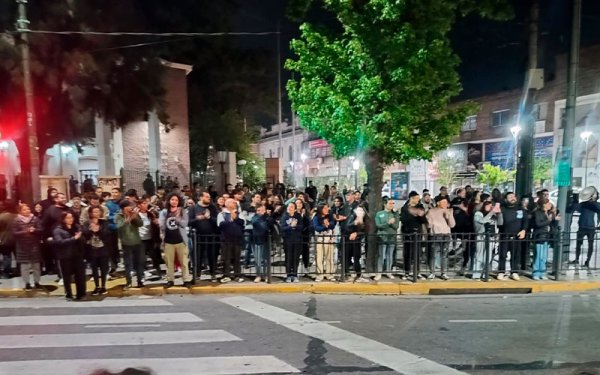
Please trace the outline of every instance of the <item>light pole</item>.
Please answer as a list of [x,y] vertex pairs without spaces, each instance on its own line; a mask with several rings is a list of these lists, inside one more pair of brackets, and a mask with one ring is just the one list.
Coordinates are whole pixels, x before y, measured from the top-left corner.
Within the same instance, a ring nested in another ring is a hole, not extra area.
[[514,142],[514,156],[513,165],[515,172],[515,191],[516,189],[516,177],[517,169],[518,149],[518,138],[519,134],[522,129],[519,125],[516,125],[510,128],[510,129]]
[[584,183],[582,187],[587,187],[588,164],[588,147],[589,139],[592,134],[593,133],[589,131],[585,131],[580,134],[581,139],[585,142],[585,156],[584,179]]
[[354,171],[355,177],[355,190],[359,190],[358,185],[358,171],[360,167],[360,161],[357,159],[355,159],[352,163],[352,167]]
[[307,156],[305,153],[302,153],[300,156],[303,165],[304,177],[304,185],[306,189],[307,183],[307,178],[306,165],[306,161],[308,157]]

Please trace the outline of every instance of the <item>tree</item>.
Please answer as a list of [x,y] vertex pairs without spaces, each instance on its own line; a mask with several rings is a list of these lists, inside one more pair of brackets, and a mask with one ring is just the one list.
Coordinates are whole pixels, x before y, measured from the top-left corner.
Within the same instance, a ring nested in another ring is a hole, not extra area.
[[499,166],[495,166],[490,164],[484,164],[482,170],[477,171],[477,181],[485,185],[490,188],[494,188],[498,187],[502,184],[510,181],[514,181],[515,175],[515,170],[508,170],[504,169]]
[[455,157],[451,157],[447,155],[437,155],[434,160],[435,166],[437,173],[437,181],[443,186],[450,187],[453,183],[456,177],[458,172],[458,168],[460,161]]
[[[476,11],[485,16],[501,18],[509,16],[505,2],[500,0],[406,0],[402,1],[382,0],[324,0],[319,2],[324,10],[332,14],[337,23],[333,25],[317,25],[307,22],[301,26],[301,38],[292,41],[291,46],[298,58],[287,61],[286,67],[299,75],[287,83],[288,94],[303,126],[325,139],[331,146],[336,157],[358,154],[362,156],[368,175],[367,183],[371,188],[368,199],[374,211],[380,206],[384,165],[394,162],[406,163],[413,159],[431,159],[434,154],[444,149],[458,133],[465,118],[474,111],[475,106],[469,103],[449,106],[450,100],[462,91],[457,69],[460,60],[453,52],[448,35],[457,17]],[[296,9],[308,10],[311,1],[296,1]]]
[[553,169],[552,160],[550,157],[541,157],[536,159],[534,165],[533,177],[533,181],[535,185],[540,187],[544,185],[545,182],[551,179],[551,174]]

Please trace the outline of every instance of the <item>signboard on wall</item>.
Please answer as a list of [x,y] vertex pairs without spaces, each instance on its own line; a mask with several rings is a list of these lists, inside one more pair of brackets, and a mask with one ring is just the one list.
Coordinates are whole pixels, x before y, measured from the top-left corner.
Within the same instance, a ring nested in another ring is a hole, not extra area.
[[390,192],[392,200],[407,200],[409,191],[409,172],[396,172],[391,174],[390,187]]

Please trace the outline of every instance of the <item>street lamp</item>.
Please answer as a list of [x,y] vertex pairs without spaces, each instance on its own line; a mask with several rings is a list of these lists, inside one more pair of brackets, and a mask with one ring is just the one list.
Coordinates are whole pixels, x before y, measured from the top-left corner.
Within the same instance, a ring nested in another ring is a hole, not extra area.
[[224,169],[224,165],[227,161],[227,151],[217,151],[217,159],[221,166],[221,170],[222,186],[221,188],[225,189],[225,188],[227,181]]
[[510,131],[513,137],[514,143],[514,156],[513,165],[515,172],[515,192],[516,190],[516,179],[518,160],[518,138],[519,134],[522,129],[519,125],[516,125],[512,127],[511,126]]
[[591,137],[592,133],[591,131],[585,131],[580,134],[581,139],[585,142],[585,167],[584,171],[585,171],[583,188],[587,186],[588,164],[588,148],[589,138]]
[[355,175],[355,190],[359,190],[358,187],[358,171],[360,167],[360,162],[358,159],[354,159],[352,163],[352,167],[354,171]]

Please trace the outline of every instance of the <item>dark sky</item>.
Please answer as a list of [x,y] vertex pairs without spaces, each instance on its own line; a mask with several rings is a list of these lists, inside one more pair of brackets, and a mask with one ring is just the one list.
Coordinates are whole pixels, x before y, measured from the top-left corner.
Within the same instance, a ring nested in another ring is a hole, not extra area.
[[[484,20],[474,15],[459,20],[451,35],[454,47],[462,62],[460,69],[464,89],[462,97],[472,97],[501,90],[515,89],[522,86],[527,59],[527,20],[529,13],[529,0],[511,0],[515,9],[515,18],[509,21],[499,22]],[[238,0],[240,8],[235,17],[234,26],[237,30],[254,31],[276,30],[278,23],[282,32],[281,41],[283,58],[289,57],[289,41],[298,35],[298,25],[290,21],[285,15],[288,0]],[[571,11],[570,13],[571,0],[540,0],[540,59],[548,78],[552,75],[554,56],[559,53],[565,53],[568,49],[570,37]],[[600,43],[600,0],[583,0],[582,32],[582,46]],[[263,48],[275,50],[277,41],[274,37],[245,37],[238,40],[238,45],[244,48]],[[284,79],[288,77],[285,71]]]

